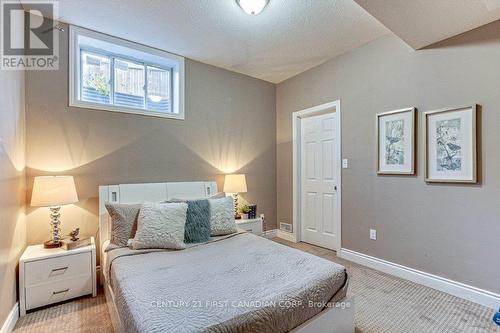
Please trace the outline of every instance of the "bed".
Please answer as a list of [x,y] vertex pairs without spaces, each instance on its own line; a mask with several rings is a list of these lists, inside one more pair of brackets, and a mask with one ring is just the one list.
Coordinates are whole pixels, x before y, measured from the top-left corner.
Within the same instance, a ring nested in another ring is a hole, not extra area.
[[137,203],[147,201],[160,201],[177,197],[189,199],[207,197],[217,192],[216,182],[185,182],[179,183],[130,184],[99,186],[100,218],[101,278],[114,327],[117,332],[131,333],[146,332],[268,332],[354,332],[352,304],[345,301],[348,278],[344,267],[323,259],[291,248],[241,230],[234,234],[212,238],[206,243],[190,245],[187,249],[178,251],[158,250],[135,250],[121,248],[105,251],[109,237],[110,223],[104,204],[108,201],[124,203]]

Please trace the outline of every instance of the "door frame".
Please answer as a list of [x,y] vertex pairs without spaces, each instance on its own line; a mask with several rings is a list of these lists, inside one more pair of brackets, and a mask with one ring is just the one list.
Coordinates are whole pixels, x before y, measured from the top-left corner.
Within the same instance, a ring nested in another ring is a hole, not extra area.
[[338,182],[337,186],[338,206],[336,217],[339,223],[338,230],[337,244],[332,247],[339,253],[341,246],[341,233],[342,225],[341,221],[342,197],[342,148],[341,115],[340,100],[335,101],[319,105],[292,113],[293,157],[293,210],[292,239],[296,242],[301,242],[301,164],[301,122],[302,118],[310,117],[335,112],[337,115],[337,153],[338,165],[337,172]]

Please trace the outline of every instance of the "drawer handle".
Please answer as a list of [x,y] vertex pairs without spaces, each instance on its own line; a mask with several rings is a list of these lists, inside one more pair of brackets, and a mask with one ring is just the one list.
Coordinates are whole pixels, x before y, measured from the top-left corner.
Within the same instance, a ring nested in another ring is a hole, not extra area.
[[246,229],[247,232],[252,232],[254,230],[250,229]]
[[59,291],[55,291],[54,290],[53,295],[55,295],[68,292],[69,290],[69,288],[64,290]]
[[64,267],[55,269],[52,269],[52,272],[56,272],[68,269],[68,266]]

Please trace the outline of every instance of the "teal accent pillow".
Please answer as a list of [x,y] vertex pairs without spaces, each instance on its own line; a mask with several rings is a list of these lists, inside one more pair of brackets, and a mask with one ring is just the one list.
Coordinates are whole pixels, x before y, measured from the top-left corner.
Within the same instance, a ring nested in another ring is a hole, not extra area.
[[210,208],[208,200],[205,199],[201,200],[191,200],[187,201],[188,206],[187,213],[185,229],[184,238],[185,243],[198,243],[205,242],[209,241],[210,237]]

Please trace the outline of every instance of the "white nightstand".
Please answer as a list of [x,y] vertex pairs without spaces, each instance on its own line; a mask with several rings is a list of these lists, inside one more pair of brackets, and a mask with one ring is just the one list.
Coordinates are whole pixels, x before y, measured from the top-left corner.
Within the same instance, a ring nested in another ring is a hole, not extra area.
[[19,267],[19,279],[20,315],[24,316],[28,310],[77,297],[90,294],[94,297],[97,295],[96,280],[96,249],[94,239],[92,236],[92,244],[90,245],[71,250],[65,250],[61,248],[50,249],[46,249],[41,245],[28,246],[21,257]]
[[236,220],[237,227],[238,227],[247,231],[255,234],[259,236],[262,236],[263,232],[263,222],[261,218],[257,218],[253,219],[240,219]]

